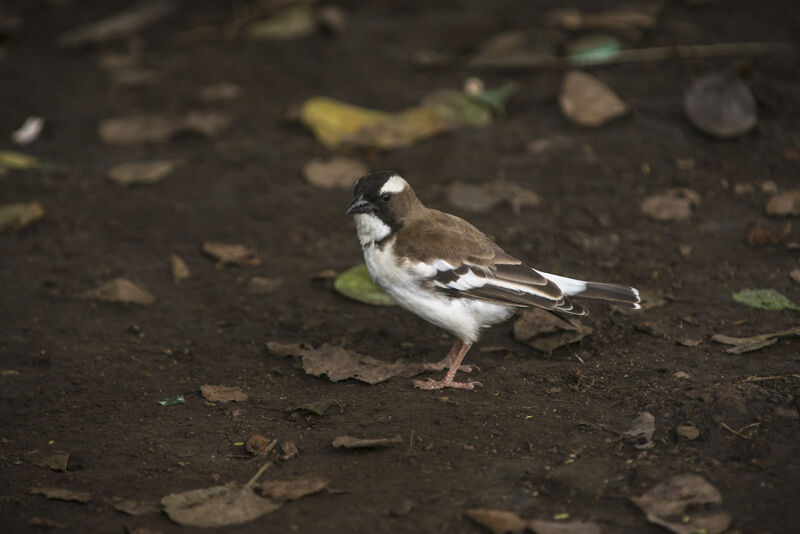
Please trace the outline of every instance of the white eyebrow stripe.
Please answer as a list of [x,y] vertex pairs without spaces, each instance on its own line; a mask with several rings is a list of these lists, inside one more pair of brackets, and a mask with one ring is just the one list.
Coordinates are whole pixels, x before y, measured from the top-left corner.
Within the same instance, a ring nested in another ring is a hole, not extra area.
[[380,190],[380,194],[389,193],[398,193],[406,189],[408,186],[407,182],[401,177],[398,175],[394,175],[388,179]]

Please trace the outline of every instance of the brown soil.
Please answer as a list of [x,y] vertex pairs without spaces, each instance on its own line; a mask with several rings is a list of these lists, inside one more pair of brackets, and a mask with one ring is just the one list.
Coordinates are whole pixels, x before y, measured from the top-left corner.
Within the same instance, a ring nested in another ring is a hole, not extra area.
[[[308,159],[330,155],[309,132],[285,119],[286,110],[317,93],[381,109],[402,109],[437,87],[459,88],[472,71],[459,65],[432,71],[416,68],[409,59],[420,49],[469,54],[476,44],[505,28],[542,26],[544,13],[562,2],[343,3],[350,17],[344,34],[262,43],[190,30],[231,20],[229,3],[199,2],[139,34],[144,66],[159,73],[155,85],[133,88],[112,84],[97,62],[102,52],[127,50],[128,42],[67,51],[53,44],[55,35],[119,10],[126,2],[17,2],[8,7],[25,19],[21,33],[9,33],[0,65],[0,148],[13,148],[7,136],[29,115],[42,115],[49,123],[42,138],[25,151],[61,165],[55,173],[8,172],[0,176],[1,203],[40,200],[46,217],[20,232],[0,234],[0,369],[19,372],[0,376],[0,531],[39,531],[32,517],[54,520],[77,532],[112,532],[145,527],[168,533],[184,530],[160,513],[131,517],[108,504],[114,496],[153,502],[170,493],[235,481],[244,484],[264,462],[235,445],[255,433],[298,444],[300,456],[273,465],[263,477],[281,479],[316,473],[331,478],[331,490],[299,500],[231,532],[482,532],[464,514],[475,506],[512,510],[524,517],[548,519],[559,513],[599,523],[606,532],[658,532],[628,500],[678,473],[699,473],[720,490],[740,532],[792,532],[800,521],[799,341],[786,339],[756,352],[733,356],[709,339],[715,333],[744,336],[796,326],[797,312],[756,310],[731,301],[732,292],[751,287],[772,287],[799,302],[800,292],[787,273],[798,266],[798,227],[780,245],[748,246],[747,231],[766,214],[762,183],[771,179],[781,191],[797,185],[800,171],[800,64],[793,55],[638,63],[594,69],[634,110],[630,116],[598,129],[581,129],[562,118],[555,101],[562,74],[556,70],[484,76],[489,86],[511,79],[520,85],[504,116],[487,128],[466,129],[391,153],[362,154],[371,169],[400,169],[427,204],[465,216],[508,250],[549,272],[633,285],[664,298],[665,304],[633,315],[592,304],[592,336],[545,356],[513,340],[510,323],[493,328],[468,355],[484,387],[475,391],[422,392],[400,377],[375,386],[308,376],[291,361],[267,352],[266,341],[333,343],[386,360],[434,361],[451,343],[439,330],[396,308],[374,308],[345,299],[313,276],[326,269],[343,270],[362,261],[352,221],[342,214],[351,194],[307,186],[298,171]],[[660,24],[636,46],[721,42],[774,41],[800,43],[800,3],[768,2],[756,14],[752,2],[720,1],[697,7],[668,1]],[[723,142],[701,136],[683,119],[681,97],[693,78],[711,69],[731,65],[742,67],[759,102],[759,125],[753,134]],[[189,135],[139,148],[108,147],[99,140],[96,126],[105,118],[139,113],[180,114],[199,108],[232,113],[234,123],[215,139]],[[455,180],[477,183],[500,175],[540,193],[544,204],[516,215],[503,206],[484,214],[459,213],[445,202],[444,186]],[[124,161],[171,157],[183,162],[173,175],[155,186],[125,189],[106,180],[107,169]],[[689,222],[658,222],[640,213],[643,198],[676,187],[694,188],[703,198]],[[150,307],[91,302],[73,296],[118,276],[132,279],[158,297]],[[241,243],[258,249],[262,266],[219,268],[199,250],[204,241]],[[642,452],[600,427],[623,432],[642,410],[656,416],[655,448]],[[330,446],[334,436],[403,437],[402,446],[349,453]],[[541,157],[526,152],[527,142],[558,134],[591,146],[592,158],[576,147]],[[240,386],[250,400],[226,405],[207,403],[198,392],[202,384]],[[243,97],[228,103],[206,104],[197,97],[200,87],[227,81],[240,85]],[[89,504],[60,502],[28,494],[37,485],[92,492]],[[39,467],[30,460],[55,449],[71,453],[66,473]],[[167,268],[171,253],[183,256],[193,276],[176,286]],[[248,282],[255,274],[285,281],[268,296],[250,293]],[[330,398],[340,404],[322,416],[296,413],[295,406]],[[675,435],[682,424],[696,425],[701,435],[691,442]],[[162,407],[156,401],[184,393],[186,404]],[[703,342],[690,348],[675,343],[688,337]],[[735,194],[739,183],[754,185],[754,192]]]

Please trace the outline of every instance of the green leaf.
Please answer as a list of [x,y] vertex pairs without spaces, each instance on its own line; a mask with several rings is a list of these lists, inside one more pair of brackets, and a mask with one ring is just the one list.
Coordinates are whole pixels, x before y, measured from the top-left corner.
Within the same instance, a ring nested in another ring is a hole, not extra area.
[[577,66],[583,66],[603,64],[617,58],[620,53],[620,43],[615,37],[608,35],[594,35],[579,39],[572,43],[569,47],[568,54],[568,58],[571,64]]
[[12,151],[0,150],[0,167],[15,170],[32,170],[49,171],[55,169],[55,165],[41,162],[37,157],[16,151]]
[[183,395],[177,395],[172,397],[171,397],[161,401],[158,401],[158,404],[162,406],[168,406],[180,404],[185,404],[185,399]]
[[376,285],[372,281],[367,270],[366,265],[361,264],[346,271],[338,275],[334,282],[334,289],[345,296],[354,300],[364,303],[377,306],[395,306],[394,301]]
[[505,109],[505,105],[509,98],[516,92],[517,88],[516,83],[510,82],[500,86],[485,90],[471,97],[474,100],[480,102],[491,109],[496,113],[504,113]]
[[772,289],[746,289],[731,295],[734,301],[759,309],[772,310],[780,310],[785,309],[796,310],[800,310],[800,306],[793,303],[786,297],[777,291]]

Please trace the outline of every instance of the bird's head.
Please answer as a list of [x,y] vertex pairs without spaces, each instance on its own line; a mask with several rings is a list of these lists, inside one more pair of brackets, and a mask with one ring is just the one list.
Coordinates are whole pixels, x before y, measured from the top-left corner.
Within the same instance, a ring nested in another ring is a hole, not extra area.
[[364,243],[368,241],[379,241],[402,228],[405,222],[420,210],[422,206],[408,183],[397,173],[393,171],[381,171],[366,175],[358,180],[354,189],[354,198],[345,213],[355,215],[360,240]]

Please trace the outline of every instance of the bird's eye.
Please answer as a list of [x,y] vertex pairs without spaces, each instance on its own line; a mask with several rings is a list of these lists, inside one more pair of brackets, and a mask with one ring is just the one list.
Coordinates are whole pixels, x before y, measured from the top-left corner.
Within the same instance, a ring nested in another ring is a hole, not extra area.
[[389,193],[384,193],[381,197],[381,198],[383,202],[387,202],[391,199],[392,195]]

